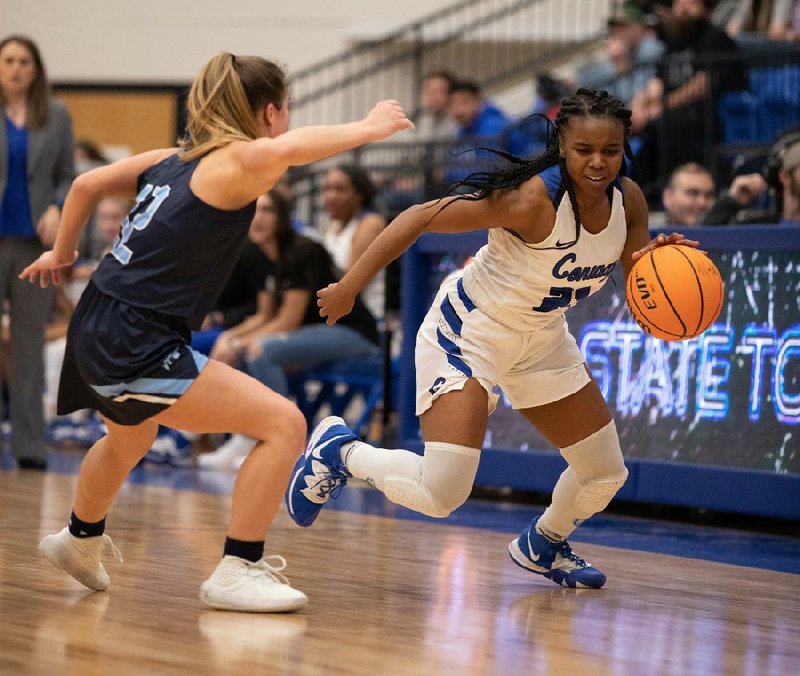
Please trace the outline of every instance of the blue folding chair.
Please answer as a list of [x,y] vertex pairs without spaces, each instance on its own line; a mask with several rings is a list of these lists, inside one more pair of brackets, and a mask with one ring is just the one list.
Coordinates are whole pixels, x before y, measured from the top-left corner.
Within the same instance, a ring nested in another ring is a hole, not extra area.
[[748,92],[732,92],[724,95],[720,98],[718,111],[723,131],[723,143],[746,143],[755,142],[759,137],[758,122],[758,111],[756,99]]
[[[370,432],[370,422],[377,405],[384,399],[384,366],[382,353],[371,357],[346,359],[330,363],[316,369],[290,374],[289,379],[289,389],[298,406],[305,416],[309,426],[313,425],[321,409],[325,406],[329,408],[330,414],[344,417],[351,404],[359,397],[363,401],[358,416],[346,420],[347,424],[363,438],[368,439]],[[399,369],[399,358],[392,361],[392,383],[396,386]]]

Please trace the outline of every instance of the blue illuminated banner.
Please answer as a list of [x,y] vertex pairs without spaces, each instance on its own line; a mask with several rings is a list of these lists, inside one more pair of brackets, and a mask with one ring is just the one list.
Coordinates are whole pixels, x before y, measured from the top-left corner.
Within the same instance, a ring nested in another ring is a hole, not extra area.
[[[782,473],[800,473],[800,265],[796,251],[755,252],[729,251],[710,253],[725,281],[725,302],[717,322],[698,338],[677,342],[664,342],[642,333],[627,309],[620,271],[616,270],[604,290],[567,312],[568,323],[616,419],[624,453],[628,457],[740,467]],[[521,450],[549,448],[547,442],[502,399],[490,421],[485,447]]]

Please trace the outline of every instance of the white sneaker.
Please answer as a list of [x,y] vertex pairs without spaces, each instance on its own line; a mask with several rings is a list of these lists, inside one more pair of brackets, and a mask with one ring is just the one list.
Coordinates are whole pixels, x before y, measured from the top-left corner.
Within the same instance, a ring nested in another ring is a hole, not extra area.
[[224,556],[211,577],[201,585],[200,598],[204,603],[216,609],[249,612],[282,612],[298,610],[307,604],[308,598],[304,593],[291,587],[287,578],[280,572],[286,568],[286,561],[280,556],[265,557],[255,563],[233,556]]
[[233,464],[235,460],[246,457],[253,449],[257,443],[255,439],[242,435],[235,434],[229,440],[218,447],[215,451],[199,455],[197,459],[198,466],[203,469],[220,470],[229,470],[233,468]]
[[119,562],[123,561],[121,554],[108,535],[85,538],[74,537],[66,527],[58,533],[45,536],[40,542],[39,549],[53,566],[69,574],[88,588],[98,591],[106,590],[110,584],[110,579],[101,562],[101,556],[106,545],[110,546],[115,557]]

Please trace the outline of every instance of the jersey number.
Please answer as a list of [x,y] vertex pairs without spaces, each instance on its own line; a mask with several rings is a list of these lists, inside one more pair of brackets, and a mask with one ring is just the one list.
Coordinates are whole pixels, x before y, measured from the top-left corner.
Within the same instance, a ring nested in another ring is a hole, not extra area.
[[[540,312],[550,312],[562,308],[570,306],[573,300],[573,287],[551,287],[549,291],[550,296],[543,298],[540,306],[531,308],[535,311]],[[574,290],[574,298],[576,302],[588,296],[592,287],[581,287]]]
[[170,186],[159,186],[155,187],[150,184],[146,184],[136,197],[136,203],[124,220],[121,225],[121,231],[114,241],[111,253],[120,263],[125,264],[129,263],[133,252],[126,245],[134,230],[140,231],[146,228],[157,210],[170,193]]

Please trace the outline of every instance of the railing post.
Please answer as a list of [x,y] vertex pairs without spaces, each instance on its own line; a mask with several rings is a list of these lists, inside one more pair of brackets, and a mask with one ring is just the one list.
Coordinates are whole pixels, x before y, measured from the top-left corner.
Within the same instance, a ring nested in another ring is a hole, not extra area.
[[424,71],[424,46],[423,23],[417,23],[413,25],[412,31],[414,44],[413,61],[413,67],[412,71],[414,99],[414,115],[420,110],[421,104],[419,96],[425,74]]

